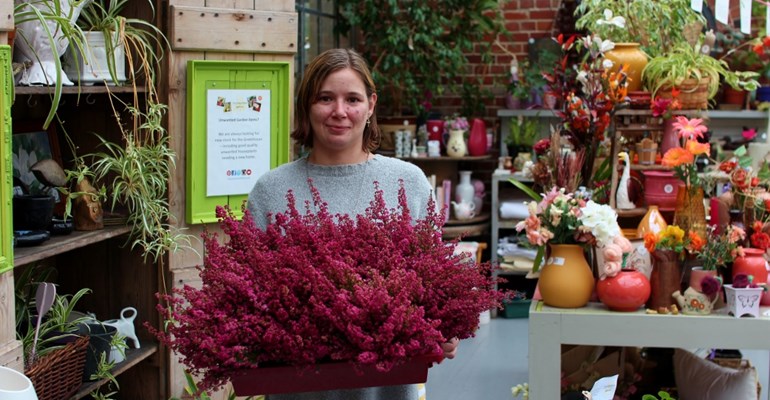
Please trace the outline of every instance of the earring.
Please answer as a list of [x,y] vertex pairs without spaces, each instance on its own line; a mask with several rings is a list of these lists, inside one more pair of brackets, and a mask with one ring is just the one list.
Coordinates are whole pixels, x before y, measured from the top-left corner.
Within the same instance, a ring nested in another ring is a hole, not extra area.
[[367,117],[366,125],[369,126],[371,122],[372,121],[368,118]]

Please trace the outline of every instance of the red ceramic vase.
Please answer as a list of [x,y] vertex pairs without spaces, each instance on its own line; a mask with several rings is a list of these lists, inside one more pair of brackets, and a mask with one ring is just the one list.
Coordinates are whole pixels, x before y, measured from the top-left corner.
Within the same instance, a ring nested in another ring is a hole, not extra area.
[[428,120],[426,122],[428,134],[428,140],[437,140],[443,144],[444,124],[445,126],[444,120]]
[[763,256],[764,252],[763,250],[754,248],[744,248],[744,256],[736,258],[733,263],[732,276],[734,277],[739,274],[753,275],[753,283],[768,283],[768,273],[765,260]]
[[487,144],[486,127],[484,121],[476,117],[472,122],[470,133],[468,139],[468,151],[471,156],[482,156],[486,154],[487,150]]
[[651,291],[650,283],[646,276],[634,269],[622,269],[616,276],[606,278],[597,282],[596,289],[599,300],[612,311],[631,312],[637,310],[645,304],[649,298]]

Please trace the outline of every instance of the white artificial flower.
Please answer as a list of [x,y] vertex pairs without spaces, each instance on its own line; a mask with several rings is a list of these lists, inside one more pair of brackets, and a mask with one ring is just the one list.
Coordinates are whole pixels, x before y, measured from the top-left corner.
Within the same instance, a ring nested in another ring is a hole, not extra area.
[[620,228],[617,222],[617,213],[608,205],[601,205],[589,200],[585,207],[581,208],[581,212],[580,221],[584,226],[589,228],[592,234],[597,240],[598,245],[602,246],[612,240],[612,238],[621,234]]
[[597,25],[611,25],[615,26],[619,28],[625,28],[625,18],[621,16],[613,16],[613,12],[608,9],[604,9],[604,19],[597,20]]
[[604,59],[602,62],[602,67],[605,69],[611,69],[614,65],[613,61],[608,59]]

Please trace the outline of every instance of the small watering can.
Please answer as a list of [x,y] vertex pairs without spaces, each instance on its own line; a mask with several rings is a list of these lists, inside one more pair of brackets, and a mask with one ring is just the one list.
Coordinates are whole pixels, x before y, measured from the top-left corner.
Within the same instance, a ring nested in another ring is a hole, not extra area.
[[135,330],[133,322],[137,314],[137,310],[132,307],[126,307],[121,312],[121,318],[104,321],[103,324],[115,327],[118,334],[132,340],[135,348],[140,348],[140,343],[135,333]]

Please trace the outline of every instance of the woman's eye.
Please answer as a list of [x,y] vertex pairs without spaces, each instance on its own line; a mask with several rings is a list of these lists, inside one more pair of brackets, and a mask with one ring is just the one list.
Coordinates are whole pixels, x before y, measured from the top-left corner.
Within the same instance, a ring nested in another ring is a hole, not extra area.
[[318,99],[319,102],[327,102],[331,101],[331,97],[329,96],[319,96]]

